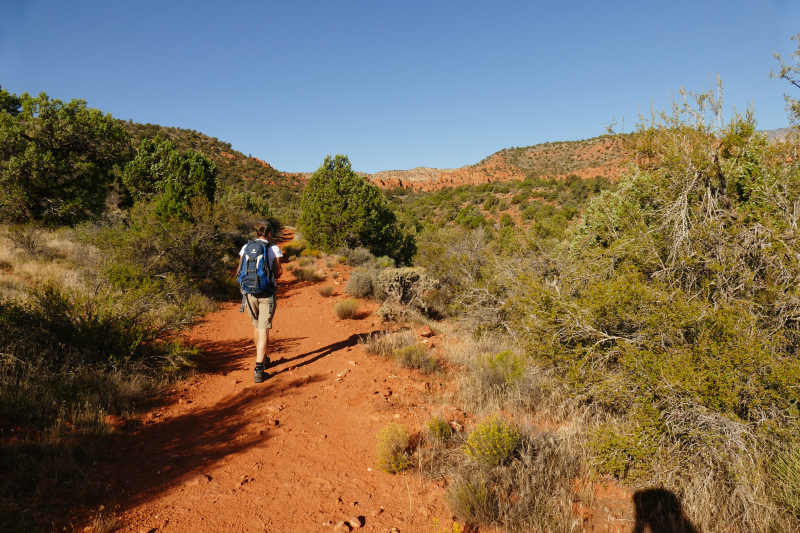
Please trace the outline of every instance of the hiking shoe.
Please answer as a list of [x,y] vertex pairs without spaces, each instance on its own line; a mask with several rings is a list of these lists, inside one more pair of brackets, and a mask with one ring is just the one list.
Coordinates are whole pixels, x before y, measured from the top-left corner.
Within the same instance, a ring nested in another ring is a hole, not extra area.
[[254,382],[257,383],[261,383],[265,381],[265,380],[269,378],[269,373],[267,372],[262,368],[263,369],[256,369],[254,372]]

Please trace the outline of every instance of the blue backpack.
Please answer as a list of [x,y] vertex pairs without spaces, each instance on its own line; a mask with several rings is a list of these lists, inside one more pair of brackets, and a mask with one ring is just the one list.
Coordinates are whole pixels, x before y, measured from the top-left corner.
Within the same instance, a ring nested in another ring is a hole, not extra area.
[[240,263],[240,271],[238,279],[242,300],[242,305],[240,312],[244,311],[247,294],[263,297],[275,294],[276,285],[273,273],[269,265],[268,250],[272,243],[257,240],[253,240],[247,244]]

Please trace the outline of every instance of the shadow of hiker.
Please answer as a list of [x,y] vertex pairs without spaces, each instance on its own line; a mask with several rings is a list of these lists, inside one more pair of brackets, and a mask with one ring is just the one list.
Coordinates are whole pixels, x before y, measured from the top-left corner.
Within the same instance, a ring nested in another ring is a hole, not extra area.
[[648,489],[635,492],[633,496],[633,501],[635,508],[635,525],[632,533],[699,533],[699,531],[686,516],[676,495],[671,491],[664,489]]
[[[358,344],[360,336],[357,334],[351,334],[348,338],[314,350],[288,358],[277,359],[269,368],[273,368],[277,366],[286,364],[290,365],[279,371],[269,370],[274,375],[276,375],[297,368],[307,365],[331,354],[336,351],[338,351],[348,347],[352,347]],[[300,361],[300,360],[309,357],[311,358]]]

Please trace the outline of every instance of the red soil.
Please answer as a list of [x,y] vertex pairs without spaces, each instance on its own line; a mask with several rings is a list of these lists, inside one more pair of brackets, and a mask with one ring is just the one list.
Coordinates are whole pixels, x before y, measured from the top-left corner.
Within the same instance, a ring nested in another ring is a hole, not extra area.
[[[342,288],[349,269],[336,265],[340,279],[327,281],[335,286],[334,296],[325,299],[316,292],[323,283],[298,282],[290,272],[283,275],[269,346],[272,378],[261,384],[253,384],[254,347],[248,314],[239,314],[239,303],[227,303],[187,333],[188,340],[202,347],[204,354],[197,375],[167,391],[160,404],[141,417],[135,429],[123,430],[109,462],[99,467],[100,476],[113,487],[104,511],[116,509],[121,532],[316,532],[333,531],[336,523],[357,517],[365,531],[430,532],[434,517],[445,527],[454,521],[443,499],[444,483],[425,482],[413,472],[390,475],[376,469],[376,432],[393,420],[405,424],[414,438],[433,413],[464,414],[434,403],[452,383],[404,369],[387,360],[364,353],[358,336],[382,329],[372,314],[378,305],[363,301],[361,315],[355,320],[338,320],[333,313],[333,304],[344,297]],[[630,495],[613,484],[597,483],[590,507],[576,503],[575,512],[582,519],[584,531],[611,532],[631,530]]]
[[376,469],[376,432],[391,421],[403,422],[414,434],[435,409],[426,403],[425,392],[442,384],[363,352],[357,336],[378,330],[378,321],[370,316],[376,304],[364,304],[360,319],[343,321],[333,316],[333,304],[342,297],[343,278],[339,278],[333,298],[324,298],[317,293],[318,284],[296,282],[292,274],[285,273],[270,339],[271,379],[261,384],[253,384],[254,351],[251,322],[235,302],[227,304],[190,331],[187,337],[206,351],[197,376],[173,388],[159,407],[143,416],[140,428],[120,440],[117,462],[103,469],[103,476],[115,487],[112,499],[119,505],[120,531],[205,531],[331,531],[337,522],[360,516],[364,530],[430,531],[431,520],[438,516],[443,524],[452,523],[439,485],[422,481],[414,473],[391,475]]

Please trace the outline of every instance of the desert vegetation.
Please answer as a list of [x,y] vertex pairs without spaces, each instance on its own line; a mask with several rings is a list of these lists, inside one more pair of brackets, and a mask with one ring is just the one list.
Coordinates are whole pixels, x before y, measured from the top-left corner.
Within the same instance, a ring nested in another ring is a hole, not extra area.
[[180,341],[178,333],[214,307],[214,301],[236,293],[230,273],[237,265],[236,251],[248,238],[250,224],[257,219],[269,218],[280,230],[280,221],[272,214],[265,199],[221,183],[215,163],[201,151],[179,150],[171,141],[157,137],[134,142],[123,123],[76,100],[65,103],[45,96],[16,96],[0,89],[0,183],[0,217],[4,224],[0,238],[0,434],[3,476],[0,482],[0,526],[5,532],[60,529],[65,509],[98,501],[108,487],[95,480],[93,466],[113,440],[115,428],[136,413],[165,385],[191,371],[200,351]]
[[[179,332],[236,291],[231,275],[253,220],[270,220],[279,235],[284,222],[297,223],[295,238],[283,246],[286,268],[299,283],[331,282],[314,287],[340,321],[366,317],[362,300],[369,300],[387,330],[360,339],[366,353],[388,359],[417,375],[454,376],[458,386],[440,400],[457,404],[472,416],[458,423],[437,412],[416,433],[394,421],[378,433],[377,467],[393,474],[411,469],[447,485],[446,500],[462,524],[514,531],[575,531],[596,479],[613,480],[634,492],[634,505],[658,507],[652,491],[671,496],[665,524],[704,531],[796,531],[800,526],[800,361],[800,268],[798,135],[774,143],[757,131],[754,110],[725,114],[719,85],[714,92],[681,93],[668,110],[641,117],[635,133],[504,150],[493,155],[524,171],[524,179],[419,192],[401,188],[380,190],[353,171],[346,155],[328,156],[307,183],[195,131],[120,121],[77,100],[67,102],[0,91],[0,454],[0,526],[5,532],[63,528],[58,516],[71,506],[95,503],[107,488],[96,482],[91,470],[121,422],[131,417],[165,385],[191,371],[201,353],[180,340]],[[797,85],[798,65],[782,62],[777,76]],[[421,326],[430,336],[447,329],[448,339],[434,348],[416,332]],[[585,174],[598,165],[622,169],[616,176]],[[798,100],[786,97],[793,122],[797,123]],[[587,161],[593,149],[607,159]]]
[[[718,93],[695,94],[683,93],[671,110],[642,119],[636,135],[621,138],[634,157],[615,188],[590,199],[580,221],[561,234],[531,230],[518,243],[517,251],[501,255],[479,230],[442,231],[421,242],[416,262],[438,279],[451,313],[472,333],[474,348],[457,350],[450,356],[468,368],[459,393],[463,404],[488,418],[469,433],[462,448],[433,446],[425,453],[433,466],[438,459],[450,465],[447,475],[456,480],[449,497],[454,509],[465,521],[530,530],[528,518],[513,519],[497,507],[523,494],[524,485],[509,489],[506,480],[468,466],[481,461],[501,464],[512,457],[524,462],[520,451],[512,451],[513,430],[498,427],[497,410],[511,411],[518,421],[544,419],[569,425],[570,430],[551,435],[552,446],[571,466],[558,475],[607,474],[636,489],[656,486],[674,492],[690,520],[700,531],[733,528],[738,531],[791,530],[797,527],[794,490],[786,477],[797,450],[797,384],[800,376],[795,347],[794,302],[797,251],[795,242],[796,144],[768,142],[756,129],[752,110],[724,122]],[[562,478],[562,510],[570,499],[580,499]],[[469,440],[491,434],[497,443],[478,447]],[[558,529],[555,524],[538,523],[537,528]],[[522,423],[517,443],[526,440]],[[473,340],[476,334],[493,342]]]

